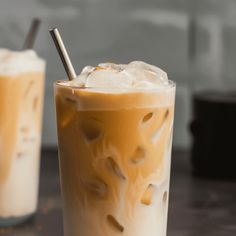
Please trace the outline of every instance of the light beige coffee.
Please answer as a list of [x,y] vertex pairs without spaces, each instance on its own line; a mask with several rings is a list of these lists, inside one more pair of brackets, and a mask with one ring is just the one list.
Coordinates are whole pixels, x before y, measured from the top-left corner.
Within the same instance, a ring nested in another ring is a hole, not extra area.
[[[61,178],[64,208],[64,216],[65,236],[114,236],[118,235],[131,236],[165,236],[166,232],[169,188],[170,162],[174,109],[175,86],[165,78],[157,78],[147,84],[146,70],[150,69],[153,74],[153,68],[147,64],[136,62],[134,70],[129,76],[125,73],[119,76],[120,71],[126,70],[126,65],[103,64],[95,68],[90,67],[85,69],[85,73],[74,81],[60,82],[55,85],[55,95],[57,118]],[[110,74],[116,76],[119,81],[122,75],[122,85],[117,80],[115,85],[105,86]],[[135,81],[138,75],[137,70],[143,72],[144,76],[139,82]],[[127,77],[135,74],[135,78],[127,78],[133,81],[124,87]],[[90,88],[86,84],[90,75]],[[145,83],[145,89],[139,87]],[[97,70],[100,74],[96,75]]]
[[0,49],[0,92],[1,96],[0,103],[0,190],[0,218],[18,217],[30,214],[36,210],[37,203],[39,172],[39,164],[41,136],[41,124],[44,89],[44,80],[45,62],[42,60],[32,51],[15,52],[4,49]]

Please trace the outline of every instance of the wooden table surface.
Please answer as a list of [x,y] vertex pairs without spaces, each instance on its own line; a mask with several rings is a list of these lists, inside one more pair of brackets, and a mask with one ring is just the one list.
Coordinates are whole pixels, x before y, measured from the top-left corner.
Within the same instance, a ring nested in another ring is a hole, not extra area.
[[[191,171],[190,164],[187,152],[183,151],[174,151],[173,155],[171,185],[168,230],[168,236],[236,236],[236,182],[210,180],[200,179],[192,176]],[[23,225],[13,228],[0,228],[0,236],[63,236],[62,214],[59,182],[57,153],[55,150],[42,151],[41,176],[39,202],[39,206],[37,214],[29,221]]]

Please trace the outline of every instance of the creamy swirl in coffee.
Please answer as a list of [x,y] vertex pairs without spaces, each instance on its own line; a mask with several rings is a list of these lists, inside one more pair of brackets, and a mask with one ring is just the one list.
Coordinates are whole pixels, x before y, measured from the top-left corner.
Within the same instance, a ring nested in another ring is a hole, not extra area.
[[135,61],[127,64],[102,63],[95,67],[88,66],[84,68],[79,76],[71,81],[58,82],[55,87],[55,97],[56,105],[62,188],[64,204],[64,214],[65,236],[76,236],[80,235],[87,236],[166,236],[167,213],[169,190],[170,161],[173,123],[175,87],[173,83],[169,81],[165,72],[159,68],[140,61]]

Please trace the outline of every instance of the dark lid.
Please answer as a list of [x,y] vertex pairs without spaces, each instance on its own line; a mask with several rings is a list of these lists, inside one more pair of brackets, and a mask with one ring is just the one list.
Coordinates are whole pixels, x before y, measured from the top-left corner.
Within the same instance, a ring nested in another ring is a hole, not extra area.
[[193,96],[193,119],[202,121],[207,122],[221,121],[228,122],[235,122],[236,124],[236,91],[231,91],[227,92],[223,91],[204,91],[198,93]]

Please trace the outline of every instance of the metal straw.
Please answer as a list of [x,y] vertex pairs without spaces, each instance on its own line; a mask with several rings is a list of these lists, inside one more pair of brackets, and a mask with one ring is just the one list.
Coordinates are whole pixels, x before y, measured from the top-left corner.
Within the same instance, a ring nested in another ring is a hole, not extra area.
[[39,27],[41,23],[41,20],[37,18],[34,18],[31,24],[29,31],[27,35],[23,46],[23,50],[27,49],[31,49],[33,48],[36,36],[39,30]]
[[69,80],[74,80],[72,79],[76,78],[76,74],[70,59],[68,54],[61,37],[59,32],[57,28],[54,28],[49,30],[54,42],[57,49],[59,55],[61,59],[64,66],[66,72],[69,78]]

